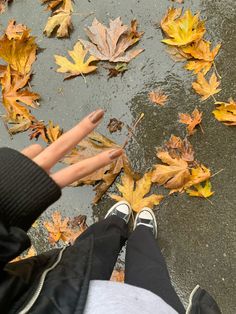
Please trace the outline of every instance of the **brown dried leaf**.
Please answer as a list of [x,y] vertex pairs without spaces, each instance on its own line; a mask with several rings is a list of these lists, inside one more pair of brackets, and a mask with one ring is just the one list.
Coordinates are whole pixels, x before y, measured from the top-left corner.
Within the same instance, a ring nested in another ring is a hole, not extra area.
[[125,51],[137,42],[138,42],[143,34],[143,32],[137,33],[137,22],[132,20],[130,29],[127,25],[122,24],[120,17],[114,20],[110,20],[110,24],[108,28],[102,24],[95,18],[92,23],[92,26],[85,29],[86,33],[90,40],[90,41],[80,39],[86,49],[88,49],[91,54],[101,60],[113,62],[125,62],[127,63],[141,53],[144,49],[138,49],[129,51]]
[[183,113],[180,113],[179,115],[179,119],[180,123],[186,124],[187,126],[187,130],[189,135],[191,135],[195,133],[196,131],[196,126],[200,124],[202,120],[202,112],[199,112],[198,109],[195,108],[191,115]]
[[161,90],[156,90],[158,91],[153,91],[148,94],[149,98],[150,101],[161,106],[165,106],[164,105],[166,102],[168,98],[168,96],[164,94]]
[[[132,171],[126,154],[124,154],[116,160],[110,164],[102,168],[80,180],[74,183],[73,186],[85,184],[91,185],[99,183],[95,188],[96,194],[93,202],[97,203],[114,181],[121,171],[124,168],[128,173],[132,173]],[[67,164],[73,164],[77,162],[96,155],[101,152],[108,149],[115,148],[122,148],[111,140],[104,136],[96,132],[92,132],[88,137],[80,142],[79,146],[64,158],[63,162]]]
[[123,122],[118,120],[115,118],[111,118],[107,126],[107,130],[108,129],[110,133],[115,133],[113,132],[121,131],[124,124]]

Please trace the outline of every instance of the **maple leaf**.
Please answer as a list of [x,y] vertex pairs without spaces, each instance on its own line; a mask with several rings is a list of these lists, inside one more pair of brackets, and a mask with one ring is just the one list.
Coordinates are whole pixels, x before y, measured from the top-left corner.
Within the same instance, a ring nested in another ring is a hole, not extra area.
[[45,33],[47,37],[50,37],[53,31],[57,28],[57,32],[56,33],[57,37],[61,38],[63,37],[67,37],[69,36],[69,32],[72,28],[71,17],[71,12],[60,10],[54,15],[48,18],[48,20],[44,29],[44,33]]
[[[123,168],[128,173],[133,174],[127,156],[124,154],[111,163],[93,173],[74,183],[73,186],[76,186],[84,184],[92,185],[97,184],[95,188],[96,194],[93,203],[97,203],[114,181]],[[69,154],[63,160],[63,162],[70,165],[87,158],[92,157],[96,155],[105,150],[109,149],[122,148],[111,140],[101,134],[93,132],[88,135],[86,139],[82,140],[77,148],[76,148]]]
[[70,30],[72,30],[73,26],[72,27],[71,17],[73,10],[72,4],[72,0],[42,0],[43,5],[44,3],[48,4],[47,9],[48,10],[52,10],[59,6],[60,6],[59,9],[58,9],[54,11],[52,16],[48,18],[48,20],[44,29],[44,32],[49,38],[54,30],[57,30],[56,34],[58,38],[66,37],[70,36],[69,35]]
[[211,177],[211,174],[210,169],[209,169],[205,166],[202,163],[201,165],[197,165],[195,168],[191,168],[191,174],[188,182],[185,184],[185,188],[188,188],[194,185],[196,185],[207,180]]
[[[190,10],[186,10],[183,16],[179,17],[178,12],[173,14],[173,18],[171,15],[171,18],[165,26],[161,26],[164,31],[170,38],[161,40],[168,45],[179,46],[184,46],[188,44],[201,39],[205,33],[205,29],[204,22],[199,20],[200,13],[193,15]],[[170,14],[173,12],[169,10]],[[168,18],[165,19],[168,20]]]
[[7,5],[9,3],[13,1],[11,0],[0,0],[0,14],[4,13]]
[[148,94],[149,98],[150,101],[161,106],[165,106],[164,105],[166,102],[168,98],[168,96],[164,94],[161,90],[156,90],[158,91],[153,91]]
[[109,196],[117,201],[124,200],[130,203],[131,207],[135,212],[139,212],[142,208],[147,207],[152,208],[156,205],[158,205],[163,198],[163,195],[152,194],[152,195],[145,197],[145,195],[149,193],[151,188],[152,182],[152,172],[147,172],[149,173],[145,173],[143,177],[136,182],[132,177],[132,176],[126,173],[122,176],[121,180],[123,185],[117,183],[117,188],[122,194],[122,196],[117,195],[113,194],[109,194]]
[[110,118],[109,125],[108,123],[107,127],[110,133],[113,133],[118,131],[119,130],[120,132],[124,124],[123,122],[116,119],[117,118],[112,118],[111,120]]
[[28,249],[27,253],[25,253],[17,257],[11,261],[9,262],[11,263],[16,262],[32,257],[37,255],[37,252],[33,245],[30,245],[32,246]]
[[172,158],[179,158],[190,163],[194,161],[194,151],[192,146],[186,137],[184,140],[174,135],[171,135],[170,139],[165,143],[163,149],[159,150],[162,151],[168,151],[168,152]]
[[41,136],[43,140],[47,143],[48,143],[48,139],[46,135],[46,128],[45,124],[41,121],[36,121],[28,128],[32,131],[31,132],[29,136],[31,141],[33,139],[37,139]]
[[221,46],[221,44],[218,44],[211,52],[210,47],[211,43],[202,39],[202,40],[192,43],[192,44],[182,48],[183,52],[189,54],[194,58],[199,60],[197,60],[189,61],[185,67],[188,70],[193,70],[195,74],[199,73],[201,70],[204,75],[211,69],[215,58],[218,53]]
[[55,141],[61,136],[63,132],[59,125],[54,125],[54,124],[50,119],[48,125],[46,129],[46,134],[49,141],[49,143],[53,143]]
[[52,222],[48,221],[45,221],[44,224],[45,228],[48,230],[49,234],[49,240],[51,243],[55,243],[61,240],[64,242],[74,242],[74,240],[85,230],[73,230],[69,225],[70,219],[67,217],[63,220],[61,216],[60,212],[56,211],[52,213]]
[[15,20],[10,20],[6,32],[0,39],[0,58],[1,58],[10,65],[11,69],[15,70],[19,74],[26,75],[31,71],[31,67],[36,58],[37,46],[35,42],[35,38],[30,35],[30,30],[26,27],[21,24],[15,25]]
[[152,181],[164,186],[169,189],[177,189],[182,188],[185,184],[185,183],[189,181],[190,175],[190,173],[188,167],[188,163],[184,160],[180,158],[172,158],[168,152],[167,152],[159,151],[161,152],[157,152],[157,157],[164,163],[168,165],[155,165],[155,169],[152,176]]
[[160,25],[163,31],[167,34],[168,34],[169,30],[169,25],[170,25],[178,18],[179,18],[182,12],[182,8],[179,8],[169,7],[165,15],[162,19],[160,23]]
[[218,81],[216,76],[215,73],[213,73],[208,83],[203,73],[199,72],[197,76],[197,81],[192,83],[192,86],[195,91],[202,96],[201,99],[201,101],[203,101],[207,99],[211,96],[220,92],[221,90],[222,89],[218,89],[220,82]]
[[169,53],[171,59],[177,62],[180,62],[185,61],[192,58],[193,57],[189,54],[185,53],[182,49],[182,47],[172,46],[167,46],[166,49],[167,53]]
[[85,61],[86,56],[88,52],[88,50],[83,48],[83,45],[79,42],[77,42],[72,51],[68,51],[69,55],[70,55],[74,62],[74,63],[70,62],[66,57],[55,55],[55,62],[61,67],[57,69],[57,72],[64,73],[71,73],[65,78],[69,78],[71,77],[90,73],[96,70],[98,66],[91,65],[92,62],[97,61],[97,57],[91,56]]
[[195,127],[201,123],[202,119],[202,112],[199,112],[199,110],[195,108],[191,115],[183,113],[180,113],[179,116],[180,119],[179,120],[180,122],[187,125],[187,130],[189,135],[191,135],[195,133]]
[[88,49],[91,54],[96,57],[100,60],[114,62],[125,62],[127,63],[141,53],[145,49],[138,49],[129,51],[125,51],[129,48],[137,42],[138,42],[143,34],[143,32],[139,33],[137,31],[137,22],[132,20],[130,29],[127,25],[123,25],[120,16],[114,20],[110,20],[110,24],[108,28],[102,24],[95,18],[92,23],[92,25],[84,30],[91,41],[84,40],[80,39],[86,49]]
[[211,190],[212,186],[209,180],[207,180],[204,186],[201,184],[193,185],[194,189],[187,189],[186,191],[189,196],[191,196],[207,198],[213,195],[215,193]]
[[26,75],[22,77],[17,74],[12,74],[9,65],[4,75],[1,79],[2,88],[3,104],[7,112],[7,119],[12,120],[17,122],[19,118],[22,119],[27,119],[32,121],[36,119],[32,115],[27,108],[20,103],[22,103],[30,107],[37,108],[35,101],[39,99],[39,95],[28,90],[27,89],[21,90],[28,82],[30,76]]
[[231,98],[230,100],[229,98],[229,103],[221,102],[217,102],[215,103],[217,106],[215,110],[213,110],[213,113],[216,119],[221,122],[228,126],[235,126],[236,124],[236,105],[235,101]]
[[32,124],[32,121],[21,116],[19,116],[18,115],[17,120],[11,120],[6,118],[6,122],[11,126],[9,127],[8,125],[8,130],[11,135],[21,132],[23,132],[29,129]]

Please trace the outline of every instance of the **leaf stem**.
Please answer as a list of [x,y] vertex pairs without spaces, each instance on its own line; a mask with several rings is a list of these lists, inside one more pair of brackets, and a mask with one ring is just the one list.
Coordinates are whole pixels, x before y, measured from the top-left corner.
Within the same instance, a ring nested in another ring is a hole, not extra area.
[[219,73],[216,66],[215,62],[213,60],[213,64],[217,77],[218,75],[218,78],[222,79],[222,78]]
[[211,178],[217,175],[225,169],[222,169],[212,175]]
[[212,99],[213,98],[215,104],[217,102],[215,97],[213,96],[215,95],[211,95]]

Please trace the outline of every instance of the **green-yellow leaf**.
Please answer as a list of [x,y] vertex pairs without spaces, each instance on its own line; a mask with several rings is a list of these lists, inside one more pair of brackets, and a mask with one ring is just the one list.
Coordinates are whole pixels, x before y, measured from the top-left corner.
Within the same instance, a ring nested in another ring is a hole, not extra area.
[[187,192],[189,196],[193,196],[198,197],[207,198],[213,195],[215,193],[211,190],[212,186],[211,183],[208,179],[203,187],[203,185],[199,183],[199,184],[192,186],[195,188],[193,189],[187,189],[186,192]]

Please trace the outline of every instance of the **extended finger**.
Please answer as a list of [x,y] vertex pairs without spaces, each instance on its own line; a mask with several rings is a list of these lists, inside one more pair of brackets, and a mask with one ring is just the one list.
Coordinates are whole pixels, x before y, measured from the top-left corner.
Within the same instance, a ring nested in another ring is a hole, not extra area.
[[121,149],[113,149],[101,153],[93,157],[86,159],[75,164],[65,168],[51,175],[52,179],[62,188],[86,176],[107,165],[114,161],[116,159],[123,154],[123,150]]
[[23,154],[29,158],[32,159],[34,158],[44,150],[44,149],[41,145],[37,144],[32,144],[34,145],[31,145],[23,149],[21,152]]
[[67,153],[72,149],[98,125],[104,114],[104,112],[101,108],[86,117],[78,124],[73,128],[64,134],[57,140],[49,146],[40,154],[33,160],[45,170],[47,171],[53,166]]

